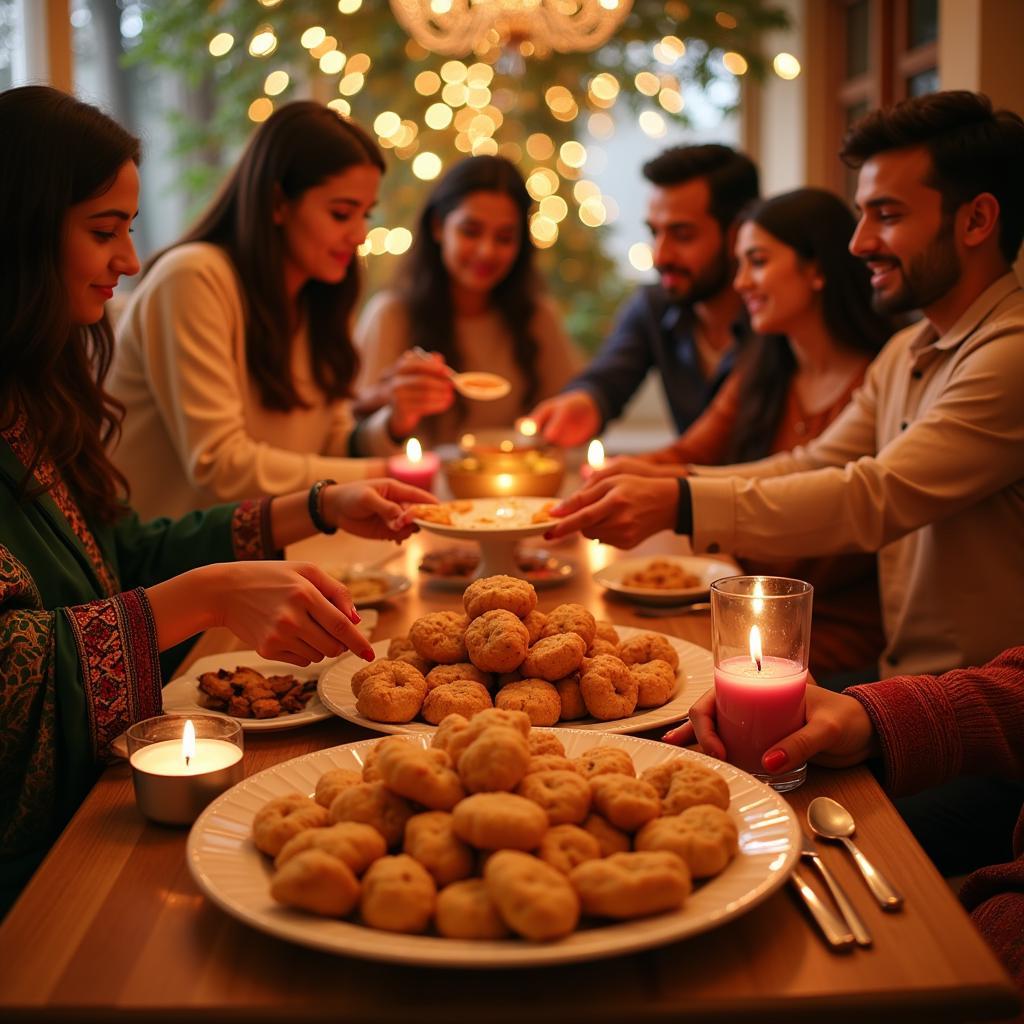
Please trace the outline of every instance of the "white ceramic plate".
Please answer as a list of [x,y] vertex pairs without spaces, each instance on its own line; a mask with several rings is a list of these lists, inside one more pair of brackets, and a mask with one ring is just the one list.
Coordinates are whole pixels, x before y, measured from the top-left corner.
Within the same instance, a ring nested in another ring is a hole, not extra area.
[[[740,853],[720,875],[698,888],[680,910],[634,921],[584,928],[557,942],[545,944],[517,940],[483,941],[454,940],[428,935],[411,936],[374,930],[352,922],[319,918],[276,905],[268,893],[272,862],[257,851],[249,837],[255,812],[269,800],[296,791],[312,794],[320,774],[335,768],[360,770],[370,748],[380,740],[369,740],[314,752],[280,764],[247,779],[216,799],[195,822],[187,842],[187,860],[193,876],[204,894],[228,914],[259,930],[308,947],[369,959],[431,966],[475,968],[541,966],[616,956],[673,942],[715,927],[750,910],[784,884],[799,854],[799,827],[793,811],[781,796],[736,768],[692,752],[633,737],[611,736],[602,738],[601,745],[621,747],[632,756],[638,772],[677,756],[695,758],[720,773],[730,787],[731,813],[738,824]],[[578,756],[596,742],[592,733],[554,729],[570,757]],[[419,737],[426,747],[430,737]]]
[[[617,560],[595,573],[593,579],[607,589],[638,603],[653,605],[672,605],[707,597],[710,586],[717,579],[737,575],[739,571],[733,564],[719,560],[690,556],[658,555]],[[641,570],[654,560],[666,561],[679,566],[684,572],[699,577],[700,583],[694,587],[670,589],[641,588],[624,584],[623,579],[631,573]]]
[[[251,667],[265,675],[290,674],[302,680],[320,678],[333,662],[323,662],[302,668],[283,662],[268,661],[253,651],[238,651],[208,656],[197,660],[185,675],[173,680],[163,688],[163,711],[177,713],[192,712],[197,714],[233,718],[225,713],[205,708],[197,703],[198,683],[201,674],[223,668],[231,671],[237,666]],[[267,719],[235,719],[246,732],[267,732],[295,728],[331,717],[331,711],[322,704],[315,693],[302,711]]]
[[[606,721],[589,718],[564,723],[567,728],[583,731],[624,734],[641,732],[675,723],[685,716],[696,699],[713,684],[713,658],[709,651],[691,643],[662,633],[669,640],[679,655],[682,678],[673,697],[662,707],[638,711],[628,718]],[[351,689],[351,678],[365,663],[351,656],[346,656],[336,661],[319,679],[318,694],[323,704],[340,717],[378,732],[410,734],[415,733],[432,733],[436,727],[420,721],[399,724],[381,723],[363,717],[356,708],[356,701]],[[656,631],[616,625],[620,637],[625,640],[642,633]],[[372,645],[378,658],[386,657],[389,640],[383,640]]]
[[483,537],[524,537],[543,533],[553,525],[553,519],[538,523],[532,522],[532,516],[547,506],[555,505],[556,500],[549,497],[509,497],[497,498],[462,499],[444,504],[455,506],[467,506],[467,511],[452,511],[452,525],[445,525],[419,519],[413,520],[424,530],[453,538],[476,539]]
[[355,600],[356,605],[359,609],[376,607],[392,599],[409,590],[411,586],[410,580],[404,575],[375,570],[353,571],[343,566],[324,565],[324,570],[334,578],[346,584],[364,580],[378,581],[384,589],[373,596]]

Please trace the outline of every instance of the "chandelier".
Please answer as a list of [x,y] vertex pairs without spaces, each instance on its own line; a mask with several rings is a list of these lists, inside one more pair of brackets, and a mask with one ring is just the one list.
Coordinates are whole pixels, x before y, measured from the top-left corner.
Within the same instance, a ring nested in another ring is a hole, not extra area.
[[391,0],[392,9],[398,21],[417,43],[433,52],[450,56],[463,56],[473,52],[482,54],[494,47],[517,47],[523,55],[593,50],[607,41],[629,13],[634,0]]

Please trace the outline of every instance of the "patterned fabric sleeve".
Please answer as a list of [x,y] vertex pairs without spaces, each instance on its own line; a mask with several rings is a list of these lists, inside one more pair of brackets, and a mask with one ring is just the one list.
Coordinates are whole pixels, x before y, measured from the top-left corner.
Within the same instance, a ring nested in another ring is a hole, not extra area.
[[231,524],[232,542],[236,560],[261,560],[281,557],[281,552],[275,549],[273,544],[271,524],[271,506],[272,498],[265,497],[258,500],[244,500],[237,505],[234,511]]
[[26,567],[5,546],[0,546],[0,793],[0,858],[7,862],[27,857],[50,842],[92,784],[101,762],[109,756],[110,741],[135,721],[160,713],[161,697],[156,633],[148,603],[141,589],[55,611],[42,610],[39,592]]

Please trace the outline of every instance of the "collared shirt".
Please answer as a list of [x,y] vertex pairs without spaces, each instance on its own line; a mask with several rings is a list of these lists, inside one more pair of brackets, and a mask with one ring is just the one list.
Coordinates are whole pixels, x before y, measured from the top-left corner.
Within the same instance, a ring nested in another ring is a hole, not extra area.
[[703,412],[734,365],[736,350],[751,334],[745,318],[740,319],[731,327],[737,345],[724,353],[711,377],[704,377],[694,335],[695,320],[691,308],[672,300],[660,286],[647,286],[637,290],[620,310],[614,327],[600,351],[585,370],[566,386],[565,390],[585,390],[595,399],[605,424],[618,417],[653,368],[659,375],[676,429],[681,433]]
[[850,551],[877,551],[886,645],[880,669],[882,675],[943,671],[955,667],[981,664],[1024,639],[1024,290],[1011,272],[993,283],[942,337],[926,321],[898,333],[879,354],[847,409],[821,436],[804,447],[739,467],[696,467],[689,481],[695,551],[725,550],[753,557],[794,557]]

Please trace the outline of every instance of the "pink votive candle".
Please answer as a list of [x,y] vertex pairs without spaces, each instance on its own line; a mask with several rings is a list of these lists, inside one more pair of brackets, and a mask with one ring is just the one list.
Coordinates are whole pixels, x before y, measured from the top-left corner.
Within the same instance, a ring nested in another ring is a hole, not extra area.
[[724,660],[714,671],[717,730],[725,747],[728,761],[743,770],[759,773],[763,772],[761,757],[775,744],[804,725],[807,669],[794,660],[768,656],[761,659],[759,671],[756,661],[749,657],[738,656]]
[[440,465],[438,454],[429,451],[424,452],[418,439],[414,437],[407,440],[405,454],[393,456],[388,459],[387,466],[388,475],[393,478],[429,491]]

